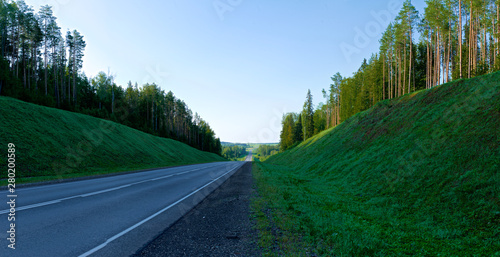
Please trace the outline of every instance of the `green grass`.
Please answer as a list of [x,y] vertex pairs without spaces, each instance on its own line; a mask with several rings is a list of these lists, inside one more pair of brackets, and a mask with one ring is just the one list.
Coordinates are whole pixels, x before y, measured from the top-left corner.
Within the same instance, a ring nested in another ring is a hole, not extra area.
[[244,154],[237,158],[230,158],[227,160],[232,161],[245,161],[245,160],[248,155],[249,154]]
[[285,255],[308,256],[312,254],[333,256],[500,256],[500,72],[467,80],[461,80],[394,99],[381,102],[372,108],[356,115],[335,128],[323,132],[289,151],[273,156],[266,161],[254,163],[254,172],[260,197],[254,200],[253,207],[260,232],[260,243],[265,255]]
[[[116,123],[84,115],[36,105],[5,97],[0,97],[0,138],[2,157],[0,161],[0,167],[7,168],[7,143],[13,143],[16,147],[16,171],[17,183],[23,183],[117,172],[162,167],[219,161],[226,160],[215,154],[200,151],[187,145],[174,140],[157,137]],[[7,181],[1,180],[0,185],[5,185]]]
[[253,157],[255,161],[263,162],[270,158],[272,156],[263,156],[259,154],[255,153],[253,153]]

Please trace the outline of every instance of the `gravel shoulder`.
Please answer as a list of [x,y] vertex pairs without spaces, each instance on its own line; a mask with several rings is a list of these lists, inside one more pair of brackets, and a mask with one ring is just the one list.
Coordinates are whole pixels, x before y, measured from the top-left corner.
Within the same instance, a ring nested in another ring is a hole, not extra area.
[[134,256],[261,256],[257,246],[257,232],[254,228],[254,222],[251,217],[250,208],[250,201],[255,192],[253,188],[252,165],[249,161],[229,179],[199,204],[155,239],[137,252]]

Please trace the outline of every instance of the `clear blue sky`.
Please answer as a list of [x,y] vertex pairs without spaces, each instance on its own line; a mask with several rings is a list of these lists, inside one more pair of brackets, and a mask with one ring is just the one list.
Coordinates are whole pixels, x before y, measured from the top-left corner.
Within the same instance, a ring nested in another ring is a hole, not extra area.
[[[38,11],[40,5],[51,4],[64,35],[67,29],[77,29],[82,33],[87,44],[85,52],[83,71],[90,77],[94,76],[100,71],[109,71],[116,76],[117,84],[124,86],[130,81],[142,84],[146,82],[156,83],[165,91],[171,91],[210,124],[222,141],[237,142],[279,142],[280,124],[283,113],[300,111],[308,89],[312,90],[315,105],[323,101],[321,90],[329,87],[332,75],[339,71],[343,76],[349,76],[358,69],[363,59],[378,51],[380,34],[396,16],[403,0],[340,0],[320,1],[206,0],[99,1],[95,0],[25,0]],[[425,0],[416,0],[412,2],[422,13]]]

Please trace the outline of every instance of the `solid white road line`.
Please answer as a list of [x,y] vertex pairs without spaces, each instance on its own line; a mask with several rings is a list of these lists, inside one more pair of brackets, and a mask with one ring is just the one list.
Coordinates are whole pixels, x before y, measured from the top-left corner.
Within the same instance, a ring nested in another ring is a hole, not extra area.
[[241,167],[239,164],[238,166],[227,172],[203,186],[199,188],[191,193],[187,195],[170,205],[141,221],[121,232],[112,237],[107,240],[103,244],[99,245],[92,249],[79,256],[80,257],[86,257],[94,253],[103,248],[111,242],[124,235],[127,233],[143,224],[159,215],[188,198],[198,192],[215,182],[229,173]]
[[[59,183],[57,184],[44,185],[29,187],[25,187],[16,189],[16,192],[25,191],[30,191],[38,189],[45,189],[60,186],[62,185]],[[153,169],[149,171],[144,171],[147,172],[153,172],[163,170],[174,170],[192,166],[197,166],[202,164],[193,164],[191,165],[182,166],[174,167],[170,167]],[[68,181],[68,183],[84,183],[88,180],[80,180],[78,181]],[[219,162],[215,163],[207,163],[205,164],[210,164],[212,165],[204,168],[214,167],[220,164]],[[129,173],[125,174],[120,174],[117,176],[132,176],[136,174],[137,173]],[[111,178],[109,177],[104,177],[100,178],[94,178],[97,179],[102,179]],[[7,192],[7,190],[2,190],[0,193],[5,192],[3,191]]]
[[[28,209],[44,206],[53,204],[61,202],[60,200],[56,200],[56,201],[45,202],[43,203],[35,204],[31,205],[18,208],[15,210],[18,211]],[[4,213],[3,211],[2,214]]]
[[[17,208],[16,207],[16,211],[20,211],[35,208],[49,205],[59,203],[63,201],[72,199],[76,198],[80,198],[97,195],[100,194],[117,190],[135,185],[147,182],[154,181],[184,174],[208,168],[214,167],[217,165],[213,165],[213,166],[206,167],[179,173],[169,175],[153,179],[150,179],[137,182],[112,188],[94,192],[85,194],[78,195],[50,201],[34,204]],[[6,209],[8,210],[4,210],[0,211],[0,215],[5,214],[10,212],[10,209]]]

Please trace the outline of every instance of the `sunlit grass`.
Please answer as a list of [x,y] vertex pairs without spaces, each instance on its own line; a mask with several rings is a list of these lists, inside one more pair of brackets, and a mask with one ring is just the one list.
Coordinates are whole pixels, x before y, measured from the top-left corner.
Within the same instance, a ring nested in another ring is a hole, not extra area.
[[[17,183],[33,182],[134,170],[217,161],[224,161],[222,157],[210,153],[199,151],[187,145],[177,141],[158,137],[115,123],[80,114],[40,106],[5,97],[0,97],[0,140],[2,152],[6,153],[8,142],[16,145],[16,171]],[[6,167],[7,160],[5,156],[0,159],[0,167]],[[5,185],[7,181],[1,180],[0,185]]]
[[[254,164],[254,170],[260,196],[254,209],[268,212],[257,219],[262,234],[261,245],[268,255],[280,248],[285,255],[308,255],[312,253],[328,256],[500,256],[500,134],[500,72],[465,81],[461,80],[399,98],[378,103],[375,107],[356,115],[337,127],[324,132],[291,150]],[[288,241],[299,246],[291,249],[286,246]]]

